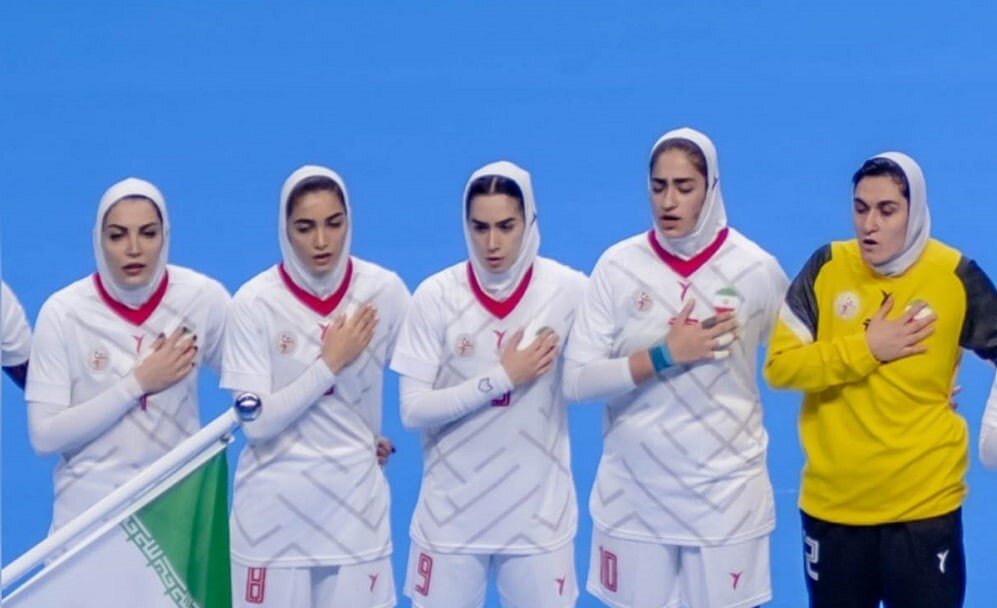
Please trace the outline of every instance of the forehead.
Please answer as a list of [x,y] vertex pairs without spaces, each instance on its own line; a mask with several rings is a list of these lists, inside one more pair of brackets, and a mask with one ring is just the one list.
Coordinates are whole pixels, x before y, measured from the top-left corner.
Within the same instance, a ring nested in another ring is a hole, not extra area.
[[506,194],[479,194],[471,198],[469,209],[469,216],[473,219],[485,222],[502,221],[511,217],[521,217],[519,202],[516,198]]
[[297,196],[291,211],[291,218],[303,218],[324,217],[345,211],[345,206],[337,194],[329,190],[315,190]]
[[153,202],[143,197],[126,197],[112,204],[104,216],[104,225],[114,224],[119,225],[145,225],[151,223],[157,223],[161,221],[158,209]]
[[905,202],[901,186],[897,184],[893,177],[886,175],[864,177],[855,185],[854,196],[868,203],[874,203],[884,201],[892,201],[900,203]]
[[690,160],[686,152],[679,149],[669,149],[659,154],[655,160],[652,170],[652,175],[657,178],[674,177],[691,178],[698,177],[702,177],[698,170]]

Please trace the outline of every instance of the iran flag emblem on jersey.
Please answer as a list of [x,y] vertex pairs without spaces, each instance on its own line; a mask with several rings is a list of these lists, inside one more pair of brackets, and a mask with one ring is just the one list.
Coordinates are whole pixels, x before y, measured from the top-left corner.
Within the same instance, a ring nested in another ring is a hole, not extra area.
[[735,312],[740,300],[738,292],[732,288],[728,287],[718,290],[714,295],[713,304],[716,315],[727,312]]

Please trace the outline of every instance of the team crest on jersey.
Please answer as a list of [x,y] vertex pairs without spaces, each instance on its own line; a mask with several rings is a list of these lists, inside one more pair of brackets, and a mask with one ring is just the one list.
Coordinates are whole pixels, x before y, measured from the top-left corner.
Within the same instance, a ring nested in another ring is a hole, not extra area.
[[649,293],[643,289],[638,289],[632,296],[632,300],[634,308],[638,313],[647,313],[652,307],[654,302]]
[[454,352],[461,357],[469,357],[473,354],[475,346],[472,337],[468,334],[462,334],[458,336],[454,345]]
[[853,292],[846,291],[838,294],[834,301],[834,310],[838,317],[844,320],[849,320],[853,318],[858,314],[860,303],[858,295]]
[[109,355],[108,350],[101,346],[97,346],[90,351],[88,358],[88,367],[95,372],[101,372],[107,369],[109,362]]
[[276,351],[282,355],[289,355],[293,353],[297,344],[294,334],[288,331],[282,331],[277,338],[276,343]]
[[741,298],[738,292],[731,287],[725,287],[715,292],[713,299],[713,306],[716,314],[726,313],[728,312],[732,313],[736,311],[740,303]]

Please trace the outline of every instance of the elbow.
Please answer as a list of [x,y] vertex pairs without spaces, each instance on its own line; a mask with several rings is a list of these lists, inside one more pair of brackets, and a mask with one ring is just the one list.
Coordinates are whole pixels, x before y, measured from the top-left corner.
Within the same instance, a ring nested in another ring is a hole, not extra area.
[[64,447],[57,442],[47,423],[32,422],[29,426],[29,440],[32,447],[36,454],[43,457],[52,455],[63,451]]
[[417,414],[418,408],[414,407],[410,404],[406,404],[403,400],[400,410],[400,419],[404,428],[409,431],[419,431],[427,426],[426,422],[422,417]]
[[280,431],[271,427],[274,426],[269,424],[261,417],[253,421],[243,423],[242,428],[248,443],[253,444],[265,442],[275,437]]
[[994,430],[990,427],[984,426],[981,432],[979,444],[979,456],[981,463],[986,470],[993,471],[997,470],[997,440],[994,436]]
[[777,359],[773,357],[765,361],[763,369],[763,377],[771,389],[787,389],[792,388],[790,379],[790,375],[780,368]]
[[566,361],[561,386],[562,396],[568,403],[584,401],[584,397],[579,388],[581,373],[581,366]]

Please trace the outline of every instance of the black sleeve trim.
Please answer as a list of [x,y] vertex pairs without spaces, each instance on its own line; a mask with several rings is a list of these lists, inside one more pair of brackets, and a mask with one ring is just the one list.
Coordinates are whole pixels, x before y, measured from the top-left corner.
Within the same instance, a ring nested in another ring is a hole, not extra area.
[[3,370],[17,386],[23,390],[25,388],[28,369],[28,361],[19,365],[4,367]]
[[956,273],[963,285],[966,295],[966,312],[960,337],[960,346],[972,350],[983,359],[997,362],[997,291],[989,278],[975,262],[963,256],[956,269]]
[[794,315],[807,327],[813,337],[816,338],[819,312],[814,287],[815,282],[821,269],[831,258],[831,245],[827,244],[815,251],[792,282],[786,296],[786,304]]

